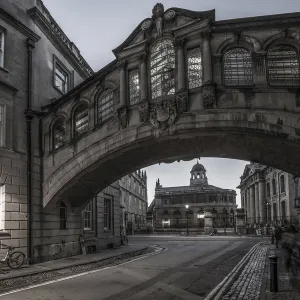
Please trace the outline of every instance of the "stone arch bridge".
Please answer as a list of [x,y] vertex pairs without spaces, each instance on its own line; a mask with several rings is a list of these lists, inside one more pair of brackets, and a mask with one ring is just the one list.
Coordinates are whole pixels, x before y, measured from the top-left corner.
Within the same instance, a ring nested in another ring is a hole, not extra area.
[[196,12],[172,7],[166,11],[160,3],[153,8],[152,17],[142,21],[122,44],[112,51],[117,58],[78,86],[54,102],[43,108],[45,114],[42,119],[43,151],[43,206],[56,205],[58,201],[67,199],[72,206],[80,208],[101,190],[122,176],[139,168],[162,162],[169,162],[181,159],[186,160],[201,156],[223,157],[261,162],[300,176],[300,88],[299,65],[300,35],[300,13],[220,21],[215,21],[215,11]]

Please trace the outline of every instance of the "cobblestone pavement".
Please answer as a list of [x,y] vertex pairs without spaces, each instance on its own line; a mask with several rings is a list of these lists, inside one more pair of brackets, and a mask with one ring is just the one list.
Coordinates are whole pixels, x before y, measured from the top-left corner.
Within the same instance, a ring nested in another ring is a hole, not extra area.
[[224,300],[260,300],[260,293],[264,271],[266,263],[266,255],[268,251],[269,247],[269,243],[264,243],[257,247],[256,249],[249,258],[248,262],[241,272],[241,273],[229,290],[222,298]]

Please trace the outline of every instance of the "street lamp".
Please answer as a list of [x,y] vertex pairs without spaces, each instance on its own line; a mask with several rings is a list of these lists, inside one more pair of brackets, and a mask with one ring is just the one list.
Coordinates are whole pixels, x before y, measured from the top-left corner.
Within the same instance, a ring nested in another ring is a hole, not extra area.
[[187,236],[189,236],[188,220],[189,205],[187,205],[189,204],[185,205],[186,209],[186,213],[187,225]]

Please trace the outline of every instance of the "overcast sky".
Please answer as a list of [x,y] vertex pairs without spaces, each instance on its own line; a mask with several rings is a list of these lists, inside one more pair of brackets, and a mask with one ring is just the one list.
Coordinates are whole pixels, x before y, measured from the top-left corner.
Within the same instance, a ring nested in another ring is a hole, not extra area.
[[[67,35],[77,46],[86,60],[95,71],[99,70],[112,60],[114,56],[111,50],[121,44],[142,20],[151,16],[153,6],[159,1],[151,0],[43,0],[43,2],[59,25]],[[293,12],[300,12],[300,0],[161,0],[165,8],[176,7],[199,11],[216,9],[216,20],[220,20],[245,17]],[[235,189],[238,184],[246,162],[236,160],[224,159],[202,158],[201,162],[207,170],[208,179],[210,184],[229,189]],[[156,165],[147,168],[148,178],[148,202],[152,201],[154,194],[155,181],[159,177],[163,186],[189,185],[190,170],[196,161]],[[240,207],[240,198],[238,190],[237,203]]]

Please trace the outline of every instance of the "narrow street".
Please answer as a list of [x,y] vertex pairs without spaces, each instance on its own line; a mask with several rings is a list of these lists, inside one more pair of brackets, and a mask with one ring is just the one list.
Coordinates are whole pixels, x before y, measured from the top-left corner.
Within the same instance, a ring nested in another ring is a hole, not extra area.
[[130,237],[129,243],[138,243],[146,245],[158,245],[166,248],[162,253],[141,258],[137,258],[125,264],[72,276],[35,287],[5,294],[0,296],[4,300],[30,299],[35,300],[94,300],[105,299],[109,300],[126,299],[130,300],[137,299],[168,299],[172,300],[187,299],[203,299],[232,269],[242,258],[261,238],[211,237],[199,238],[185,237]]

